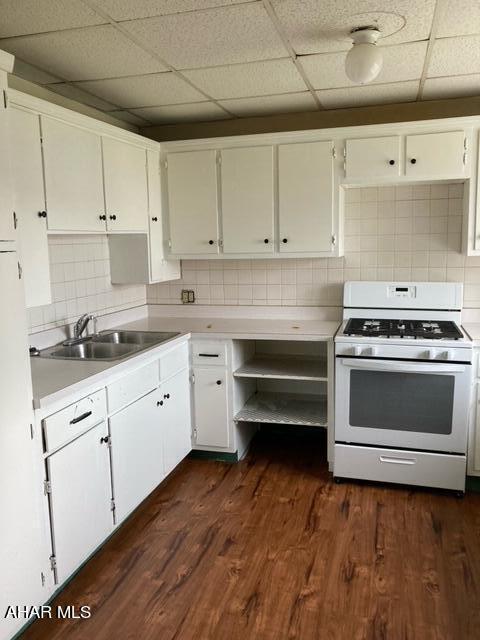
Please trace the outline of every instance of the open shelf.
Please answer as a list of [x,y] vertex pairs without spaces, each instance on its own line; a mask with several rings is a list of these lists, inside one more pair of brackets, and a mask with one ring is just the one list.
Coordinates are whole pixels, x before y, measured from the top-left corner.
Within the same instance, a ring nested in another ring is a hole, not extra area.
[[284,424],[323,427],[327,426],[327,397],[315,395],[266,392],[256,392],[234,418],[238,422],[248,422]]
[[268,355],[258,354],[246,362],[234,372],[234,377],[255,378],[282,379],[312,381],[327,381],[327,363],[325,359],[317,357],[313,357],[284,355]]

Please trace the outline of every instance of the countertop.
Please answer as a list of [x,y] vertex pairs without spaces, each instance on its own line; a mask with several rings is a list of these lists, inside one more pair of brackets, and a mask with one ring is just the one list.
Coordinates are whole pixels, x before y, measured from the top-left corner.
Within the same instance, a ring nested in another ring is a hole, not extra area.
[[463,328],[474,343],[474,346],[480,346],[480,323],[470,323],[462,323]]
[[134,358],[137,363],[160,356],[163,350],[189,336],[198,337],[207,336],[226,339],[270,339],[324,341],[332,339],[340,323],[335,321],[303,320],[299,321],[280,319],[268,320],[264,319],[222,318],[149,317],[114,327],[121,330],[166,331],[180,332],[180,336],[123,360],[106,362],[98,361],[87,362],[36,357],[31,358],[34,409],[52,408],[58,403],[77,393],[96,385],[101,386],[102,381],[113,375],[122,375],[130,369]]

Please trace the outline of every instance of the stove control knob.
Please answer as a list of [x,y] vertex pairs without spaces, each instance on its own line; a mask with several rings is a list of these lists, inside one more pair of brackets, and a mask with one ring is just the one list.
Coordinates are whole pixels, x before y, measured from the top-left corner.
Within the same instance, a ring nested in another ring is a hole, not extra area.
[[376,346],[371,346],[369,350],[369,355],[372,356],[377,356],[378,354],[378,347]]
[[425,354],[426,359],[433,360],[435,359],[436,355],[436,353],[434,349],[430,349],[426,351]]
[[454,360],[454,351],[452,350],[445,350],[447,351],[443,352],[443,359],[447,360],[449,361]]
[[357,345],[356,345],[352,347],[352,354],[355,356],[360,356],[362,352],[361,346]]

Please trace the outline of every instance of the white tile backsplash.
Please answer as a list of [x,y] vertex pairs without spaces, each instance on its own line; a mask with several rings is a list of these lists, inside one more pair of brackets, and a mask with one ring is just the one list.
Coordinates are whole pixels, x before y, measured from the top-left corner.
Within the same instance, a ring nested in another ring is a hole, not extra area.
[[182,281],[147,286],[147,301],[152,304],[180,304],[180,292],[182,288],[194,289],[198,304],[336,306],[342,303],[343,283],[348,280],[391,280],[452,281],[465,282],[464,302],[466,307],[480,307],[480,258],[466,258],[461,252],[463,201],[463,184],[447,184],[407,185],[347,189],[346,193],[345,230],[345,256],[341,258],[307,259],[191,260],[182,261],[183,275]]
[[28,309],[28,315],[30,332],[33,333],[72,323],[83,313],[92,313],[101,315],[146,304],[146,287],[142,285],[112,285],[110,281],[110,268],[107,237],[97,235],[65,236],[49,236],[49,250],[52,292],[52,304]]

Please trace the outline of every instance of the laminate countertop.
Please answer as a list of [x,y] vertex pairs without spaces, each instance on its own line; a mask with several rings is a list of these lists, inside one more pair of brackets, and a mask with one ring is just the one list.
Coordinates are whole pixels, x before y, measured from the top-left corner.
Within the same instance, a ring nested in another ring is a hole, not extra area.
[[189,337],[209,337],[223,339],[253,339],[324,341],[332,340],[339,325],[338,321],[300,320],[280,320],[223,318],[149,317],[114,327],[109,330],[159,331],[178,332],[180,335],[174,339],[133,355],[123,360],[111,361],[91,361],[65,360],[36,357],[31,357],[34,408],[58,410],[58,404],[83,391],[88,393],[94,385],[101,386],[103,381],[114,376],[122,376],[139,363],[160,356],[164,350]]
[[465,323],[461,325],[473,342],[475,346],[480,346],[480,323]]

